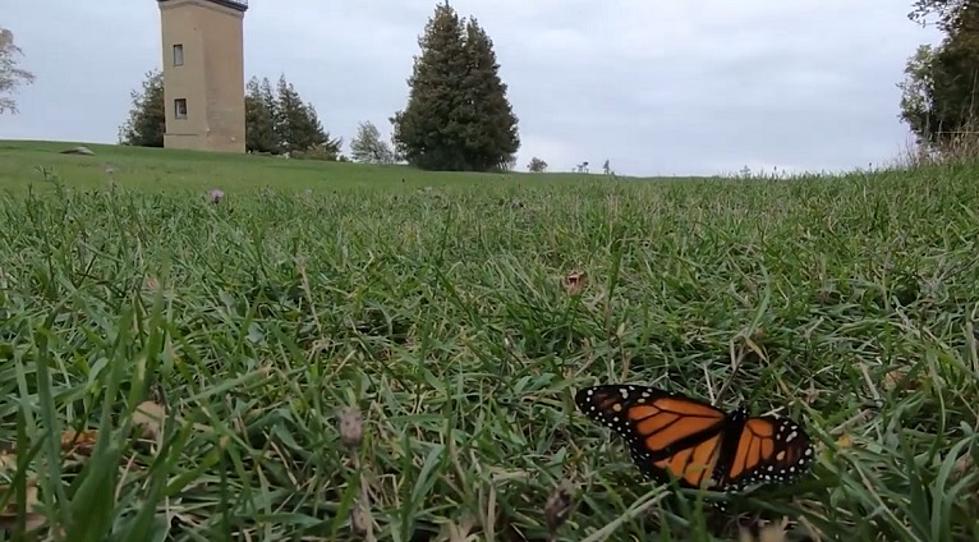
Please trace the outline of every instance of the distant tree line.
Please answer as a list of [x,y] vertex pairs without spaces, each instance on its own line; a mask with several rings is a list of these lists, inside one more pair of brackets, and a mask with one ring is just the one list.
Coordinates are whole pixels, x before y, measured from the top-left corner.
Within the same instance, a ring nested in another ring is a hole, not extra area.
[[[248,82],[245,100],[246,118],[246,149],[250,152],[277,154],[289,153],[295,156],[335,160],[339,158],[342,140],[332,138],[324,129],[312,104],[304,102],[295,87],[282,75],[274,92],[268,78],[261,79],[253,78]],[[164,143],[165,119],[163,74],[157,70],[147,74],[140,90],[131,91],[132,106],[127,120],[120,129],[120,142],[127,145],[154,147],[162,147]]]
[[547,162],[535,156],[531,160],[527,166],[528,171],[532,173],[543,173],[547,171],[548,166]]
[[979,130],[979,38],[979,3],[972,0],[916,0],[910,18],[923,24],[935,24],[946,34],[944,39],[938,46],[922,45],[907,63],[905,80],[900,84],[902,90],[901,115],[923,146],[939,148],[963,136],[975,140]]
[[342,139],[333,139],[324,129],[312,103],[304,102],[292,83],[288,82],[283,75],[279,80],[275,94],[268,79],[264,78],[260,81],[254,77],[248,83],[245,101],[246,111],[246,147],[248,151],[275,154],[289,153],[294,156],[309,153],[314,157],[335,161],[340,155]]

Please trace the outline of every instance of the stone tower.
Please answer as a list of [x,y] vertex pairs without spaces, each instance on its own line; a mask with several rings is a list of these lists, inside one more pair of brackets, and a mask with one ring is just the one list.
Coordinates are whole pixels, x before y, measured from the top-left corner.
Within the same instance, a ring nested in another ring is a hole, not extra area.
[[243,19],[248,6],[247,0],[157,0],[161,13],[166,130],[163,144],[167,148],[245,153],[245,119],[243,51]]

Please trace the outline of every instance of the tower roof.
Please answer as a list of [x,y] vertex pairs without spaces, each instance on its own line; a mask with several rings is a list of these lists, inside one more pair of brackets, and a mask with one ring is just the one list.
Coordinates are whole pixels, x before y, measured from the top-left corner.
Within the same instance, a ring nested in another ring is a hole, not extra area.
[[[203,0],[205,1],[223,6],[234,9],[244,12],[248,9],[248,0]],[[158,2],[163,3],[170,0],[158,0]]]

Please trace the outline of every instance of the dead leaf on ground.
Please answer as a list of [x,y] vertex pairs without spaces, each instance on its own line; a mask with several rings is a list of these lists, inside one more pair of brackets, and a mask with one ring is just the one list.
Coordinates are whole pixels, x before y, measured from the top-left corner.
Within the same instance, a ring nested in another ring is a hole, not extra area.
[[899,388],[907,387],[909,383],[908,380],[908,371],[903,369],[896,369],[885,374],[883,378],[883,386],[888,392],[892,392]]
[[448,542],[466,542],[469,538],[476,525],[476,521],[471,518],[465,518],[460,523],[450,522],[446,525]]
[[956,461],[953,470],[953,475],[956,480],[960,479],[970,472],[972,472],[974,468],[974,460],[972,455],[967,450],[964,455]]
[[581,294],[587,284],[587,278],[585,272],[576,270],[569,273],[562,279],[562,284],[567,294],[574,296]]
[[16,468],[17,458],[16,454],[11,451],[10,452],[4,451],[0,451],[0,473],[8,469],[8,468],[12,469]]
[[61,449],[71,455],[90,456],[94,448],[98,435],[97,431],[83,431],[65,430],[61,436]]
[[[26,485],[25,505],[26,515],[24,519],[26,531],[32,531],[42,526],[46,522],[46,517],[37,511],[39,506],[37,483],[30,479]],[[4,498],[8,493],[12,493],[6,505],[0,511],[0,530],[6,530],[11,531],[17,528],[19,519],[16,488],[9,486],[0,486],[0,498]]]
[[563,480],[547,500],[544,510],[547,527],[552,536],[556,534],[557,530],[565,523],[570,516],[574,505],[574,499],[575,487],[569,480]]
[[749,527],[739,526],[739,542],[786,542],[788,539],[787,527],[789,523],[787,517],[777,522],[767,522],[763,525],[758,523]]
[[132,417],[133,424],[142,431],[143,436],[151,438],[157,438],[162,432],[163,425],[166,418],[166,411],[164,407],[153,401],[145,401],[138,406]]

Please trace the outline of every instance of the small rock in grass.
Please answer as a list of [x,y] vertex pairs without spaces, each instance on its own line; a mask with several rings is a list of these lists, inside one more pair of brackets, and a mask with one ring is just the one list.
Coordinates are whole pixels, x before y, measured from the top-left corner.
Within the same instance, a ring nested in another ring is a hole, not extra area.
[[95,152],[88,148],[83,146],[74,147],[60,152],[62,154],[71,154],[89,156],[94,156]]

